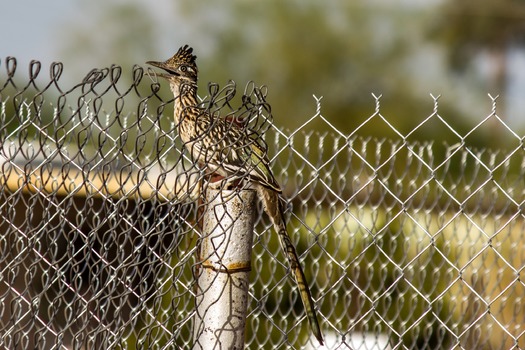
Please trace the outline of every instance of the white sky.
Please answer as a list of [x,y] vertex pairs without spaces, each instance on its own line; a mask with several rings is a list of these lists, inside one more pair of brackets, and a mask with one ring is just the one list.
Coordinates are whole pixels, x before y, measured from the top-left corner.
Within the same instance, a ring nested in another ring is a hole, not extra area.
[[75,15],[75,7],[78,7],[78,1],[73,0],[53,0],[49,1],[27,0],[21,0],[19,1],[10,1],[3,4],[0,13],[0,60],[3,62],[6,56],[15,56],[21,64],[28,62],[32,59],[37,59],[46,63],[50,63],[55,60],[60,60],[56,53],[59,46],[57,40],[54,38],[55,30],[58,30],[58,23],[62,23],[64,18]]

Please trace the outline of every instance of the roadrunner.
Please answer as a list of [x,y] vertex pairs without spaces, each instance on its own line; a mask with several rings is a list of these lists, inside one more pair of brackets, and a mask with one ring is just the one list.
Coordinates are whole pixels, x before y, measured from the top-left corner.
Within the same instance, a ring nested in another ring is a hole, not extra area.
[[219,117],[212,117],[207,111],[198,107],[197,92],[198,70],[192,48],[185,45],[179,49],[174,56],[163,62],[147,61],[150,65],[163,69],[166,73],[158,74],[168,80],[174,96],[174,116],[180,138],[191,155],[194,162],[211,174],[216,174],[227,179],[237,178],[249,180],[251,186],[255,188],[272,223],[279,236],[281,245],[286,255],[300,292],[307,316],[313,332],[318,341],[323,345],[323,339],[317,319],[311,294],[298,258],[295,248],[288,235],[283,212],[283,204],[280,199],[281,189],[270,168],[265,144],[255,131],[247,131],[246,127]]

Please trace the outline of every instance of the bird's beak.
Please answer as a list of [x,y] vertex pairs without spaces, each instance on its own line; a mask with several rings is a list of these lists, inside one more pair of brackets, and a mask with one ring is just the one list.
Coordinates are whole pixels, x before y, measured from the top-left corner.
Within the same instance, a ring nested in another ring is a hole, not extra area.
[[147,61],[146,64],[148,64],[158,68],[160,68],[167,72],[167,73],[168,74],[164,73],[157,74],[157,76],[160,76],[167,79],[173,76],[178,76],[179,74],[171,69],[165,62],[149,61]]

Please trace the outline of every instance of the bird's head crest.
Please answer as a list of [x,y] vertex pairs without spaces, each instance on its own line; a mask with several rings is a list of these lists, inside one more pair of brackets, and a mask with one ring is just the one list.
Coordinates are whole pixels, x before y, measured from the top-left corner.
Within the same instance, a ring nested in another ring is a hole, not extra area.
[[198,71],[196,63],[196,55],[193,54],[193,49],[187,45],[184,45],[176,52],[174,56],[163,62],[149,61],[147,63],[166,71],[168,73],[161,74],[164,78],[171,79],[183,79],[195,82],[197,81],[197,77]]
[[193,49],[187,45],[183,45],[185,46],[180,47],[176,54],[170,59],[172,60],[176,60],[181,63],[192,64],[196,65],[195,64],[197,56],[193,54]]

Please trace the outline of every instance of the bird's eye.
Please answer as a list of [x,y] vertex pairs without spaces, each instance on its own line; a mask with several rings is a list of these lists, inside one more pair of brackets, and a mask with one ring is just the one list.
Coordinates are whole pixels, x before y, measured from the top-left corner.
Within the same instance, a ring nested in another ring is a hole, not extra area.
[[187,70],[187,66],[181,66],[180,69],[182,72],[186,72]]

